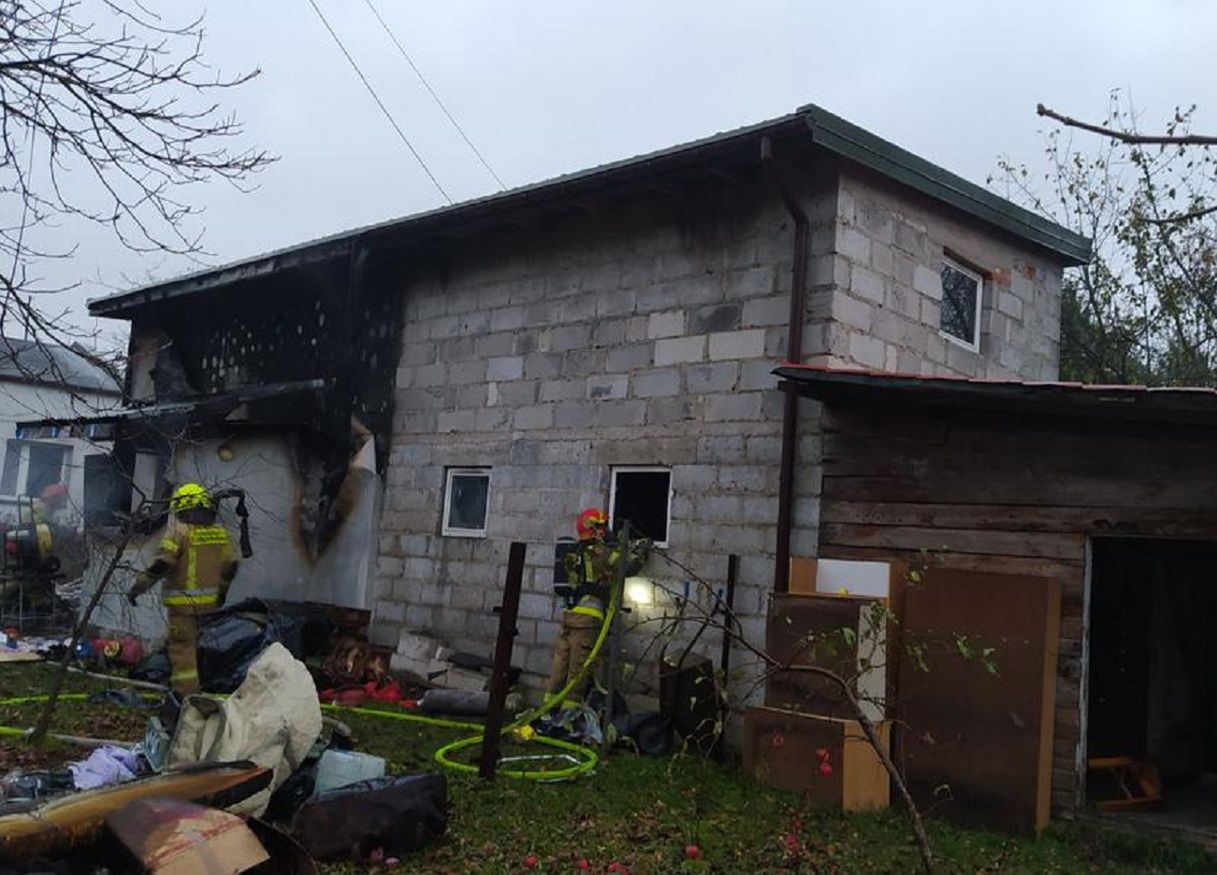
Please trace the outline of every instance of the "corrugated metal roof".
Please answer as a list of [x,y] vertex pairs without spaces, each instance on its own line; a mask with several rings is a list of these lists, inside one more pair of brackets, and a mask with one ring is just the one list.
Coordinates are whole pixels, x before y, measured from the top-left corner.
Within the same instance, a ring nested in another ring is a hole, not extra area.
[[1133,421],[1171,422],[1185,424],[1217,424],[1217,389],[1206,387],[1151,387],[1136,385],[1087,384],[1061,381],[1025,381],[1003,378],[980,378],[957,376],[928,376],[853,368],[834,368],[812,365],[787,363],[775,369],[774,374],[797,385],[802,394],[828,402],[855,401],[895,401],[978,410],[1020,411],[1069,416],[1095,416]]
[[[601,187],[618,184],[648,172],[661,173],[737,153],[763,136],[792,135],[866,167],[1050,251],[1069,264],[1082,264],[1090,259],[1090,240],[1020,207],[814,105],[807,105],[791,114],[687,143],[449,206],[362,227],[89,302],[93,315],[124,317],[145,304],[194,293],[306,263],[344,255],[357,238],[386,235],[426,234],[514,208],[558,201]],[[760,151],[747,149],[747,160],[759,160]]]

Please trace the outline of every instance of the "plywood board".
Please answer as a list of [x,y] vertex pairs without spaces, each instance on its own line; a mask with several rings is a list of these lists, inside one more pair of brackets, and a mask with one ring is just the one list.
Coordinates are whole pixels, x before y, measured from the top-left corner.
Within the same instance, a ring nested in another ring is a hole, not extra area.
[[[915,794],[941,814],[957,820],[1025,832],[1039,831],[1048,821],[1061,589],[1060,581],[1052,579],[933,568],[920,586],[910,586],[905,593],[898,715],[902,725],[896,751]],[[997,674],[989,674],[980,658],[964,658],[960,641],[965,649],[993,648]],[[924,648],[925,672],[911,654],[916,647]]]

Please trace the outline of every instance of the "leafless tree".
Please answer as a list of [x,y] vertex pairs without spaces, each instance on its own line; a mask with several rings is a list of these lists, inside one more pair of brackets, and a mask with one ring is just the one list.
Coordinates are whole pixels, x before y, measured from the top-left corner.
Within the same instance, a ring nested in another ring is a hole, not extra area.
[[80,334],[61,313],[52,312],[46,296],[76,284],[50,286],[38,276],[39,263],[72,257],[73,247],[48,243],[51,233],[77,220],[110,228],[121,244],[135,251],[200,257],[205,254],[188,191],[194,186],[221,178],[238,186],[274,159],[264,151],[237,146],[242,125],[216,101],[220,92],[248,82],[258,71],[226,77],[209,69],[202,54],[203,21],[170,22],[138,0],[0,0],[0,217],[0,336],[17,331],[40,341],[65,345]]

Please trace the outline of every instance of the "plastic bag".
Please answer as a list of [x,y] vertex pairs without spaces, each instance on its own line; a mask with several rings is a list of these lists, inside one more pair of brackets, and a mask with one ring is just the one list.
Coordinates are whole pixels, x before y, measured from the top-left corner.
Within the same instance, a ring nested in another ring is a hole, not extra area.
[[196,649],[200,686],[205,693],[230,693],[237,689],[244,680],[249,667],[268,645],[275,642],[282,643],[297,660],[303,657],[303,634],[305,618],[299,606],[291,603],[247,599],[206,615],[200,623]]
[[445,832],[448,818],[446,777],[437,773],[413,776],[388,777],[352,784],[326,793],[301,807],[292,822],[292,834],[313,857],[319,860],[349,859],[367,861],[374,850],[382,849],[385,856],[397,856],[422,849]]

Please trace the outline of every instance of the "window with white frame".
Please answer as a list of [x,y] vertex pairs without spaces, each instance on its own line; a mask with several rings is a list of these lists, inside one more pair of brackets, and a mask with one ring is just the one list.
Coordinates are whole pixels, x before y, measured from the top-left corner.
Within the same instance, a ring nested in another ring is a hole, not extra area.
[[941,272],[942,296],[940,314],[940,329],[943,335],[973,350],[980,350],[980,323],[983,287],[983,278],[979,273],[949,259],[944,259]]
[[485,537],[487,526],[490,468],[484,467],[446,468],[442,531],[442,535],[460,537]]
[[667,546],[669,529],[672,488],[671,471],[666,467],[613,467],[610,494],[610,528],[618,532],[627,519],[633,531],[652,540],[658,546]]

